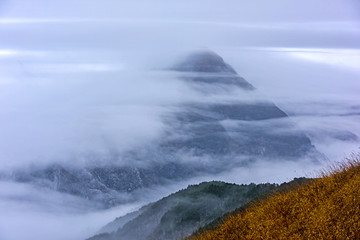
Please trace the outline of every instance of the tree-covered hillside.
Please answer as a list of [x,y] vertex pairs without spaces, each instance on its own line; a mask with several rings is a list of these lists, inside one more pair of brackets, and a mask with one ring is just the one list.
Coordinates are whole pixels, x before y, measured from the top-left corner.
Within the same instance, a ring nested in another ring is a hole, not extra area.
[[[255,184],[243,185],[231,184],[223,182],[214,181],[212,182],[206,182],[196,185],[191,185],[187,188],[177,192],[154,203],[152,203],[142,208],[136,213],[132,213],[132,217],[127,223],[123,224],[124,217],[129,219],[129,216],[120,217],[108,226],[104,228],[111,233],[102,233],[89,239],[93,240],[107,240],[118,239],[135,240],[148,239],[157,240],[166,239],[166,240],[183,238],[193,233],[196,229],[212,222],[222,216],[226,213],[234,210],[267,193],[278,188],[279,184]],[[109,226],[114,226],[119,229],[110,229]]]

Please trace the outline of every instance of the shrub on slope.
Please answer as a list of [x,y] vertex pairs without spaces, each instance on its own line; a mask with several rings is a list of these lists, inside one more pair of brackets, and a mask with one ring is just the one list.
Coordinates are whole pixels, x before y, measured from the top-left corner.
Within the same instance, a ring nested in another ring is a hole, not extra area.
[[287,192],[276,194],[268,199],[252,205],[243,211],[229,216],[217,227],[191,237],[190,239],[202,240],[213,239],[219,240],[246,239],[360,239],[360,155],[352,157],[352,160],[333,169],[319,178],[305,185]]

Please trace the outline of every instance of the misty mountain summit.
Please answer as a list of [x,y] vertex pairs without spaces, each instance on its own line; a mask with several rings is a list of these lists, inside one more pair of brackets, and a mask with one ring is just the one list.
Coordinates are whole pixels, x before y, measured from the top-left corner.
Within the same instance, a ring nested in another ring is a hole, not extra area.
[[172,69],[176,71],[187,72],[201,72],[218,73],[222,73],[237,74],[235,70],[228,64],[224,62],[223,58],[211,51],[207,51],[199,51],[189,55],[186,59],[179,63],[175,64]]
[[[218,155],[217,158],[225,156],[230,157],[232,161],[240,156],[280,158],[299,158],[309,154],[318,154],[308,137],[297,131],[285,112],[280,109],[273,103],[259,96],[255,88],[243,78],[238,75],[229,64],[225,63],[221,57],[210,51],[194,52],[182,62],[175,65],[174,70],[186,73],[180,78],[185,81],[199,93],[208,96],[210,101],[195,102],[183,104],[178,112],[171,118],[172,126],[178,126],[178,135],[184,136],[184,131],[191,132],[190,136],[168,141],[168,145],[173,144],[176,149],[186,149],[199,156]],[[212,102],[212,99],[224,95],[233,97]]]
[[198,82],[233,85],[237,86],[245,90],[254,90],[255,88],[243,78],[239,76],[233,68],[223,60],[223,58],[211,51],[198,51],[188,55],[187,57],[178,63],[177,63],[170,69],[179,72],[184,72],[196,74],[189,77],[184,75],[182,79]]
[[161,116],[162,124],[166,125],[163,135],[149,143],[124,152],[114,150],[113,144],[110,144],[108,154],[99,156],[95,154],[84,154],[90,157],[92,164],[79,166],[58,163],[45,166],[39,166],[29,169],[19,169],[7,176],[18,182],[24,182],[81,197],[108,207],[135,200],[140,197],[139,190],[159,185],[163,185],[173,181],[182,181],[194,177],[225,172],[249,165],[257,161],[300,161],[304,159],[319,160],[322,156],[315,148],[308,137],[294,126],[287,114],[270,101],[263,98],[253,86],[237,74],[233,68],[218,55],[209,51],[202,51],[190,55],[183,61],[175,65],[171,70],[176,71],[178,77],[177,81],[181,81],[192,91],[192,95],[185,101],[178,103],[169,106],[169,112]]

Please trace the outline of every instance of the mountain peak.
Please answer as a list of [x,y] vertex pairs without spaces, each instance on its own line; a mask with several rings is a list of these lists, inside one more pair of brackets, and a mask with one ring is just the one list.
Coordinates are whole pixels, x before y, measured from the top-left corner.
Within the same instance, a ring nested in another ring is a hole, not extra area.
[[236,74],[235,70],[231,66],[224,62],[223,58],[217,54],[211,51],[207,50],[199,51],[193,53],[186,57],[184,61],[179,64],[175,65],[173,69],[177,71],[192,72],[199,72],[220,73],[227,73]]

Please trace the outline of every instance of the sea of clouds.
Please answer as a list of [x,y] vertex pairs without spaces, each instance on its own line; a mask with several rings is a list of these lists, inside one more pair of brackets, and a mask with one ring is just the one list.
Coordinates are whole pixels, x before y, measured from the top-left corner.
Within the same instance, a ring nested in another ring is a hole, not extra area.
[[[305,132],[319,151],[325,154],[330,161],[339,161],[359,148],[360,126],[360,83],[360,16],[356,10],[360,7],[358,1],[287,1],[283,0],[242,2],[236,1],[181,1],[177,2],[159,1],[54,1],[36,0],[32,1],[2,0],[0,7],[0,171],[6,173],[17,167],[60,162],[86,165],[92,162],[85,157],[90,154],[105,156],[111,151],[123,152],[152,144],[170,130],[163,117],[178,110],[173,107],[189,102],[249,100],[253,97],[240,91],[222,92],[212,95],[201,94],[179,79],[177,73],[166,70],[188,51],[209,49],[217,53],[243,77],[258,89],[256,95],[272,101],[289,115],[294,125],[287,130]],[[0,181],[0,239],[8,240],[27,239],[83,239],[92,235],[102,226],[117,217],[190,184],[208,180],[221,180],[238,183],[287,181],[296,176],[314,176],[326,163],[318,165],[305,159],[301,162],[271,162],[261,159],[249,167],[239,167],[226,174],[209,175],[144,192],[144,200],[100,212],[86,200],[21,183]],[[282,122],[265,121],[255,123],[267,128]],[[224,126],[231,127],[242,122],[224,122]]]

